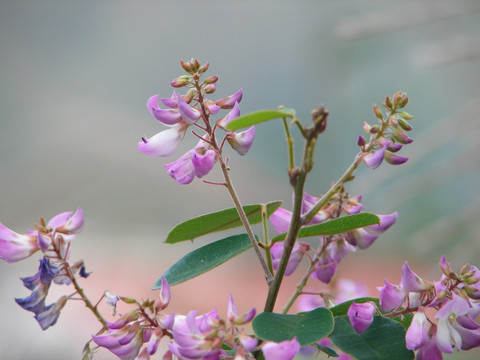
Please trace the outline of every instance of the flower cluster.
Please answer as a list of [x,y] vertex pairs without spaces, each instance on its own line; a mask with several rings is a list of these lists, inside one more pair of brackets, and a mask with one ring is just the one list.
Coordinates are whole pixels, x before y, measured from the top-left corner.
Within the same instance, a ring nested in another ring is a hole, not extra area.
[[378,124],[372,126],[365,122],[363,128],[370,138],[368,142],[363,136],[359,136],[357,143],[361,148],[363,153],[362,158],[365,164],[372,169],[377,168],[384,160],[393,165],[399,165],[404,163],[409,159],[396,154],[403,146],[414,141],[406,133],[414,128],[407,122],[413,119],[413,116],[404,111],[398,111],[406,106],[409,100],[406,94],[398,91],[393,97],[393,102],[388,95],[385,101],[382,105],[386,110],[386,115],[385,117],[377,105],[373,105],[373,111],[378,120]]
[[[396,212],[388,215],[377,215],[380,220],[379,224],[353,230],[344,234],[320,237],[319,247],[314,252],[316,266],[312,271],[312,277],[325,283],[329,283],[336,270],[338,264],[349,252],[355,252],[357,248],[366,249],[384,232],[395,223],[398,214]],[[342,190],[332,197],[330,201],[314,216],[308,225],[316,224],[345,215],[359,214],[364,207],[360,202],[361,196],[351,197]],[[271,215],[270,219],[276,233],[283,233],[287,231],[291,221],[292,213],[285,209],[279,208]],[[285,274],[287,276],[293,273],[302,258],[310,250],[310,244],[297,241],[294,246]],[[283,242],[277,242],[272,247],[272,260],[275,270],[283,253]],[[304,192],[302,212],[305,213],[313,207],[319,199]]]
[[[231,95],[213,102],[205,97],[215,92],[218,76],[209,76],[200,83],[200,79],[209,67],[208,62],[202,66],[195,58],[188,62],[181,61],[182,68],[190,75],[183,75],[173,80],[170,85],[175,88],[185,87],[189,89],[185,95],[179,95],[175,90],[170,98],[161,98],[160,101],[167,109],[159,107],[159,96],[155,95],[149,98],[147,102],[147,107],[151,114],[161,123],[169,128],[160,132],[148,139],[144,137],[138,144],[138,150],[150,156],[168,157],[174,154],[179,143],[184,137],[189,127],[194,127],[193,134],[200,139],[197,145],[175,161],[165,165],[167,173],[179,184],[189,184],[196,178],[201,178],[209,173],[217,160],[221,159],[223,146],[226,141],[239,155],[244,155],[249,151],[255,136],[255,127],[253,126],[242,132],[228,132],[226,128],[227,124],[240,115],[239,104],[243,95],[242,89]],[[210,116],[217,114],[222,109],[231,110],[223,117],[218,119],[213,126],[210,122]],[[216,129],[220,129],[225,131],[224,137],[219,146],[216,137]],[[204,135],[197,134],[194,130],[202,130]]]
[[[459,274],[455,273],[446,259],[442,257],[439,264],[443,274],[441,280],[432,282],[425,280],[411,270],[406,262],[402,268],[402,277],[399,285],[395,285],[386,281],[383,287],[379,288],[381,310],[385,312],[393,311],[392,315],[416,311],[411,324],[406,334],[407,349],[418,350],[417,358],[421,360],[432,359],[442,359],[442,353],[451,353],[455,350],[466,350],[480,346],[480,324],[475,321],[476,317],[480,314],[480,271],[477,267],[467,264],[463,266]],[[430,314],[434,314],[433,319]]]
[[0,258],[8,262],[15,262],[26,258],[38,251],[43,252],[43,257],[40,261],[38,271],[35,275],[21,279],[25,287],[32,291],[28,297],[14,299],[21,307],[35,314],[35,318],[44,330],[56,323],[62,309],[70,297],[62,296],[54,303],[47,305],[45,303],[51,283],[62,284],[70,284],[77,274],[82,277],[88,277],[82,260],[72,265],[68,263],[70,252],[70,242],[83,227],[84,221],[82,208],[78,208],[76,212],[66,212],[56,215],[47,224],[42,218],[39,225],[35,225],[36,231],[29,231],[25,234],[18,234],[0,223]]

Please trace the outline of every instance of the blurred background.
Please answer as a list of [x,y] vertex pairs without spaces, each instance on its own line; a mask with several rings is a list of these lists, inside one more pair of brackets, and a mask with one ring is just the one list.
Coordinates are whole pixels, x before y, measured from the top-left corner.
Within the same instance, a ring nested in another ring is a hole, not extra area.
[[[73,244],[72,260],[83,258],[92,274],[82,285],[95,300],[107,289],[123,296],[157,297],[150,289],[156,279],[180,257],[216,236],[177,246],[162,244],[170,228],[190,217],[232,206],[225,190],[196,181],[188,186],[178,186],[165,172],[163,167],[196,143],[188,137],[172,159],[147,157],[135,149],[141,136],[151,136],[163,129],[144,107],[150,95],[171,96],[170,80],[184,73],[178,62],[195,57],[210,64],[209,74],[220,75],[213,101],[243,88],[242,113],[282,105],[295,108],[300,119],[308,123],[312,107],[323,104],[331,111],[327,130],[319,139],[315,168],[306,187],[309,194],[320,195],[349,165],[357,151],[356,141],[364,121],[375,122],[371,107],[401,89],[411,98],[407,111],[415,115],[411,137],[416,140],[401,152],[411,160],[399,168],[385,164],[373,171],[361,166],[348,190],[352,195],[363,194],[366,211],[383,214],[399,211],[398,223],[367,250],[349,256],[340,267],[339,276],[366,281],[374,297],[384,278],[397,283],[405,259],[425,279],[439,279],[438,260],[443,253],[456,269],[468,261],[479,266],[480,202],[479,178],[480,162],[480,1],[242,1],[0,1],[0,222],[22,234],[40,219],[82,206],[87,226]],[[82,346],[100,328],[80,302],[69,302],[56,325],[43,333],[31,314],[21,309],[12,299],[29,295],[19,279],[37,272],[38,255],[17,264],[0,263],[0,352],[2,359],[80,359]],[[224,311],[231,290],[240,312],[263,307],[266,289],[257,260],[248,252],[208,274],[174,288],[171,310],[182,314],[191,309]],[[291,194],[286,173],[286,152],[281,122],[258,125],[256,142],[246,157],[231,156],[232,178],[244,204],[281,200],[289,207]],[[478,359],[479,351],[445,357],[449,359]],[[294,278],[287,280],[280,302],[288,296],[288,287],[297,284]],[[101,351],[95,359],[114,359],[107,351]],[[49,298],[53,301],[66,290],[58,287]],[[218,172],[207,176],[212,181],[220,179]],[[252,293],[259,294],[253,305]]]

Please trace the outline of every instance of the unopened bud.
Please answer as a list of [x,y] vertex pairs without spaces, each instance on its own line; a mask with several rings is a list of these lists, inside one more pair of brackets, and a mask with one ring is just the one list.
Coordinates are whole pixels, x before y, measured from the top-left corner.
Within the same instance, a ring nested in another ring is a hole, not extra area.
[[401,92],[397,92],[394,96],[394,104],[395,108],[400,109],[406,106],[409,100],[406,94],[406,93]]
[[192,59],[191,62],[192,64],[192,68],[194,72],[198,72],[200,68],[200,64],[201,65],[199,61],[197,60],[199,59]]
[[403,130],[407,131],[411,131],[413,128],[407,121],[402,118],[397,118],[397,122],[398,124]]
[[473,299],[478,300],[480,299],[480,290],[474,287],[468,286],[464,286],[463,289],[468,296],[469,297]]
[[415,117],[407,112],[403,111],[402,111],[398,113],[399,116],[408,121],[409,120],[411,120]]
[[372,126],[369,130],[370,133],[374,134],[380,132],[380,127],[377,125],[373,125],[375,126]]
[[357,145],[361,147],[365,146],[367,142],[366,143],[366,139],[362,136],[360,135],[357,140]]
[[386,96],[385,103],[386,107],[390,109],[393,108],[393,104],[389,96]]
[[199,70],[199,74],[200,72],[201,74],[207,71],[209,67],[209,63],[208,62],[206,63],[202,66],[201,67]]
[[468,262],[467,264],[464,264],[460,270],[460,275],[461,273],[462,277],[467,275],[470,271],[471,273],[471,266]]
[[196,94],[197,90],[193,88],[191,89],[189,89],[189,90],[186,94],[181,96],[184,101],[189,104],[193,99]]
[[399,127],[396,127],[394,132],[393,135],[394,139],[400,143],[403,144],[408,144],[414,141],[410,138],[406,135],[406,133],[402,131]]
[[170,81],[170,86],[174,87],[175,88],[179,88],[188,85],[190,81],[191,77],[188,75],[182,75],[182,76],[175,78],[171,83]]
[[219,78],[218,75],[214,75],[214,76],[207,77],[204,81],[204,84],[213,84],[217,82]]
[[209,84],[204,87],[205,93],[207,94],[211,94],[215,92],[216,90],[216,85],[214,82],[213,84]]
[[124,297],[120,297],[120,301],[121,300],[126,303],[128,304],[132,304],[136,303],[136,300],[134,298]]
[[185,62],[182,60],[180,60],[180,63],[183,69],[187,72],[191,74],[193,74],[194,73],[192,64],[190,63],[192,62]]
[[366,122],[364,121],[363,125],[363,129],[366,133],[370,133],[371,126]]
[[373,111],[375,115],[379,120],[383,120],[383,114],[381,110],[380,110],[376,104],[374,104],[373,107]]

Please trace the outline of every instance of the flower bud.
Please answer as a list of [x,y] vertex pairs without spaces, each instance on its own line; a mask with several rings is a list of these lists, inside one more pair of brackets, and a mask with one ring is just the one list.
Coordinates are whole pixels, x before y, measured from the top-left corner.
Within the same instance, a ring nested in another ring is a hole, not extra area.
[[372,135],[373,134],[380,132],[380,127],[377,125],[375,125],[373,126],[369,129],[369,131]]
[[392,109],[393,108],[393,104],[389,96],[386,96],[385,102],[385,106],[388,108]]
[[404,111],[402,111],[397,114],[402,117],[404,119],[408,121],[408,120],[412,120],[414,117],[414,116]]
[[366,139],[362,136],[360,135],[357,140],[357,145],[361,147],[365,146],[367,142],[366,143]]
[[[192,66],[192,68],[194,72],[198,72],[200,68],[200,64],[201,65],[198,59],[193,59],[191,60]],[[203,66],[207,65],[207,69],[208,67],[208,63],[207,63]]]
[[193,67],[191,63],[192,62],[185,62],[182,60],[180,60],[180,63],[183,69],[187,72],[191,74],[193,74]]
[[181,96],[184,101],[188,104],[192,101],[197,92],[197,90],[193,88],[189,90],[185,95]]
[[410,131],[414,128],[409,124],[407,122],[407,121],[402,118],[397,118],[397,122],[400,127],[404,130],[406,131]]
[[364,121],[363,125],[363,129],[366,133],[370,133],[371,126],[366,122]]
[[170,81],[170,86],[174,87],[175,88],[179,88],[188,85],[191,77],[188,75],[182,75],[182,76],[175,78],[171,83]]
[[402,131],[399,127],[395,128],[393,135],[393,138],[397,141],[402,144],[408,144],[414,141],[412,140],[414,139],[409,138],[404,131]]
[[394,96],[394,105],[396,109],[400,109],[406,106],[409,100],[406,94],[406,93],[401,92],[397,92]]
[[218,74],[213,76],[208,77],[204,80],[204,84],[213,84],[217,82],[219,78]]
[[200,67],[199,72],[201,74],[207,71],[209,67],[209,62],[206,63]]
[[374,318],[375,306],[369,302],[365,303],[358,303],[353,302],[349,308],[347,312],[350,322],[352,326],[358,334],[363,333],[372,323]]
[[211,94],[215,92],[216,90],[216,85],[215,83],[213,84],[209,84],[204,87],[205,93],[207,94]]
[[376,104],[374,104],[373,107],[373,111],[375,115],[379,120],[383,120],[383,114],[381,110],[380,110]]

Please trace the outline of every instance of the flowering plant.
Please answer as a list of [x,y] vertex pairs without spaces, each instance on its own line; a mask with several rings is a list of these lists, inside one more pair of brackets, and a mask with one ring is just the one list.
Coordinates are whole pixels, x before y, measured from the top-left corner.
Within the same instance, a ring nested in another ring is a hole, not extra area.
[[[83,360],[91,359],[100,348],[107,349],[122,360],[150,359],[164,342],[163,359],[244,359],[289,360],[298,354],[319,353],[343,359],[413,359],[416,351],[416,359],[442,359],[442,354],[480,346],[480,325],[476,320],[480,312],[480,269],[467,263],[456,273],[444,256],[440,260],[441,277],[437,282],[423,279],[404,263],[400,285],[392,284],[386,280],[377,297],[368,297],[361,285],[342,279],[332,283],[337,267],[346,256],[360,249],[366,249],[397,220],[398,213],[380,215],[364,212],[361,195],[351,196],[346,190],[347,183],[353,180],[355,171],[363,163],[374,170],[384,162],[394,165],[404,164],[408,159],[398,154],[402,147],[413,141],[408,135],[413,117],[403,110],[410,99],[402,92],[386,97],[381,109],[374,104],[375,124],[363,123],[364,134],[357,139],[359,151],[345,172],[326,192],[317,197],[304,192],[305,183],[312,168],[317,139],[326,129],[329,113],[323,106],[312,110],[312,124],[302,125],[294,110],[281,107],[240,116],[241,89],[232,95],[215,101],[208,98],[215,93],[218,76],[203,77],[209,66],[194,59],[180,64],[186,73],[169,83],[174,89],[187,89],[183,95],[174,91],[169,98],[150,97],[147,102],[147,109],[166,129],[149,138],[143,137],[137,149],[150,156],[169,157],[174,154],[180,141],[189,133],[199,139],[196,146],[165,167],[169,176],[179,184],[186,185],[198,178],[205,178],[217,164],[223,176],[223,181],[202,180],[206,184],[226,189],[235,207],[196,217],[175,226],[166,237],[166,242],[172,244],[235,228],[242,228],[239,234],[225,237],[192,251],[176,262],[152,286],[160,291],[157,299],[141,301],[107,292],[95,303],[90,301],[78,280],[89,276],[83,261],[70,262],[72,241],[84,226],[83,209],[61,213],[46,222],[42,217],[34,230],[19,234],[0,223],[0,258],[8,262],[17,262],[39,252],[41,257],[37,274],[20,279],[31,294],[14,300],[24,309],[31,312],[43,330],[55,325],[68,300],[79,297],[100,322],[101,327],[87,343],[83,351]],[[171,296],[170,287],[189,280],[250,249],[256,253],[268,290],[263,312],[259,313],[253,308],[245,312],[239,311],[230,294],[226,316],[216,310],[203,314],[193,309],[184,315],[168,312]],[[280,118],[285,130],[288,154],[288,177],[293,190],[292,210],[283,209],[281,201],[247,205],[242,204],[232,182],[226,151],[228,145],[242,157],[249,152],[255,137],[255,125]],[[301,267],[306,264],[306,272],[279,314],[274,311],[282,281]],[[46,298],[52,284],[74,287],[74,292],[47,306]],[[295,160],[291,126],[297,128],[304,140],[303,153],[299,164]],[[305,289],[309,280],[328,284],[330,291],[314,292]],[[113,316],[109,321],[97,308],[102,300],[112,308]],[[131,310],[117,314],[118,302],[131,306]],[[297,313],[290,311],[296,301],[301,311]],[[254,234],[253,225],[258,225],[261,236]],[[267,230],[269,221],[276,235]]]

